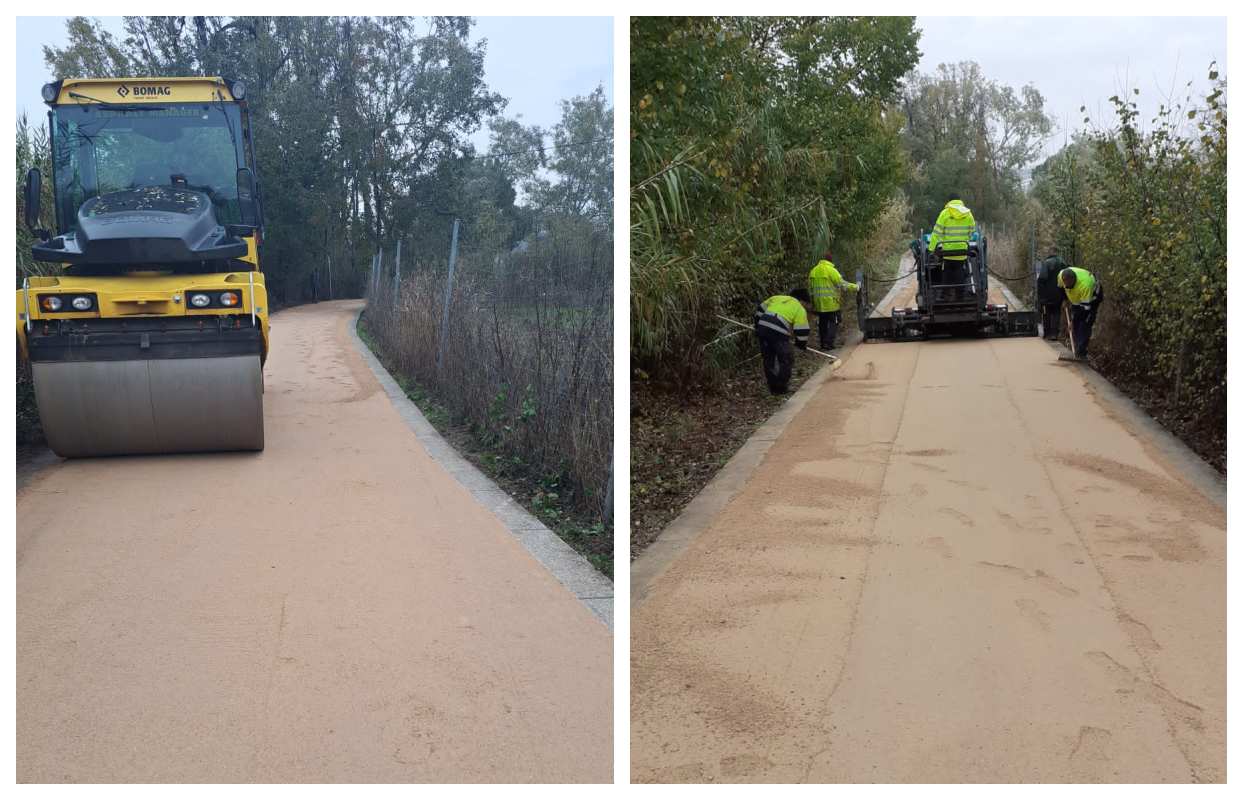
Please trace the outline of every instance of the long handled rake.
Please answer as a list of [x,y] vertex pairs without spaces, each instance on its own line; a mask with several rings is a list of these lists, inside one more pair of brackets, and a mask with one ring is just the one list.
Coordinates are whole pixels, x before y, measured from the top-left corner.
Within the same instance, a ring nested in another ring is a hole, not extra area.
[[[807,346],[807,351],[819,355],[828,359],[835,364],[840,362],[840,359],[836,356]],[[747,330],[752,330],[753,326],[747,325],[741,322],[718,314],[717,317]]]

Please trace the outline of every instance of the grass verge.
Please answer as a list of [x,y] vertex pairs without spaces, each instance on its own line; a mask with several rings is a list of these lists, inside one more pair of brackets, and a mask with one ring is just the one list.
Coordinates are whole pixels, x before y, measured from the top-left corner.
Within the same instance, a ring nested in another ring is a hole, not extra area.
[[490,445],[466,422],[410,377],[399,372],[367,329],[365,315],[359,321],[357,328],[360,337],[440,435],[464,457],[500,486],[513,498],[589,561],[602,574],[613,579],[613,528],[597,516],[586,514],[561,501],[559,476],[534,474],[518,455],[504,452]]

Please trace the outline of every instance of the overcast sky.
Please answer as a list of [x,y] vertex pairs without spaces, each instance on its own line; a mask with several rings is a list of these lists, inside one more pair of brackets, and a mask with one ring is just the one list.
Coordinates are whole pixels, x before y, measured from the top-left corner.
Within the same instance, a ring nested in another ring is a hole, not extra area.
[[1046,154],[1056,151],[1073,131],[1083,128],[1081,106],[1086,106],[1094,124],[1109,127],[1114,118],[1109,96],[1138,87],[1141,120],[1148,121],[1171,95],[1176,99],[1187,96],[1187,81],[1193,81],[1192,93],[1199,98],[1208,93],[1207,67],[1216,59],[1222,76],[1226,76],[1226,21],[1224,17],[1074,17],[918,17],[916,26],[922,30],[919,46],[923,54],[919,68],[921,72],[932,72],[938,64],[968,61],[979,63],[986,77],[1017,87],[1033,83],[1046,99],[1046,111],[1056,122],[1057,130],[1046,145]]
[[[560,100],[589,93],[602,83],[611,104],[613,100],[613,21],[611,17],[478,17],[471,36],[488,40],[485,68],[488,87],[510,99],[504,115],[521,115],[525,124],[552,127],[560,120]],[[41,47],[45,44],[63,46],[66,42],[64,17],[17,17],[17,110],[38,118],[47,111],[40,98],[40,87],[53,78],[44,65]],[[124,36],[120,17],[100,17],[106,28],[119,38]],[[487,128],[472,138],[479,150],[487,150]]]

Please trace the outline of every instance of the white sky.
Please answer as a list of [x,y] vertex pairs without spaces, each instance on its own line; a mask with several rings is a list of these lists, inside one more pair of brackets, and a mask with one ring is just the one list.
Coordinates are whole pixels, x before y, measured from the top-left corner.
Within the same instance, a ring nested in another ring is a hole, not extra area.
[[986,77],[1017,88],[1030,82],[1044,95],[1047,112],[1058,126],[1046,146],[1046,154],[1054,153],[1074,131],[1083,128],[1083,105],[1095,125],[1110,127],[1114,120],[1109,96],[1137,88],[1140,118],[1145,123],[1153,117],[1161,103],[1186,97],[1188,80],[1195,98],[1208,94],[1208,64],[1216,59],[1222,77],[1226,77],[1226,18],[1218,17],[918,17],[916,26],[922,30],[920,72],[932,72],[938,64],[972,60],[979,63]]
[[[609,101],[613,104],[613,19],[609,17],[477,17],[471,38],[488,40],[485,64],[486,82],[490,89],[510,99],[503,115],[510,117],[521,115],[524,124],[550,128],[560,120],[560,100],[589,93],[602,83]],[[25,111],[34,119],[47,112],[40,98],[41,85],[53,79],[43,62],[42,44],[62,46],[66,43],[64,17],[18,17],[16,21],[17,113]],[[121,17],[98,17],[117,38],[124,38]],[[479,151],[487,151],[487,126],[472,138]]]

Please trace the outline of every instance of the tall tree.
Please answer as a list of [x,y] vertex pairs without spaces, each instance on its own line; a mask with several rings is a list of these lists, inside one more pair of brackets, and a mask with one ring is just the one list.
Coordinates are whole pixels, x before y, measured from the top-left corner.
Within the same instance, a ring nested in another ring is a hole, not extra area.
[[1043,96],[1032,84],[1016,89],[987,78],[974,61],[939,66],[934,74],[912,74],[901,97],[904,120],[903,139],[915,169],[906,188],[912,203],[914,228],[930,226],[949,193],[960,192],[979,218],[995,223],[1007,219],[1021,197],[1023,171],[1039,156],[1053,123],[1045,112]]
[[605,97],[603,87],[598,87],[589,94],[562,101],[562,118],[552,132],[551,154],[546,163],[557,179],[535,178],[531,187],[535,203],[544,210],[568,216],[588,216],[604,228],[611,228],[613,216],[613,143],[614,114]]

